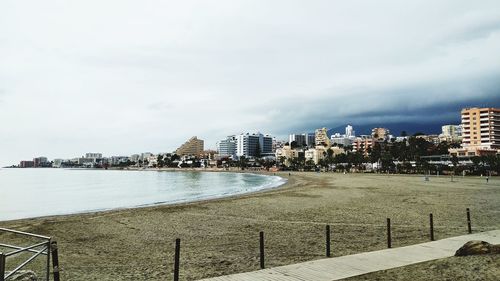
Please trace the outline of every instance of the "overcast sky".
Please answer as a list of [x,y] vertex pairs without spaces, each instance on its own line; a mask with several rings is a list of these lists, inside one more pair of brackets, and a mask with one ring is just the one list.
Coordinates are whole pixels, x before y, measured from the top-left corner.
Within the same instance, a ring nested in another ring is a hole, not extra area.
[[500,106],[500,1],[399,1],[273,1],[269,0],[229,1],[90,1],[34,1],[5,0],[0,3],[0,166],[43,155],[52,158],[69,158],[89,152],[101,152],[107,155],[127,155],[140,152],[169,152],[193,135],[206,140],[206,147],[215,148],[215,141],[228,135],[248,131],[261,131],[282,137],[291,132],[313,131],[317,126],[332,128],[350,123],[361,124],[407,122],[429,122],[458,120],[460,106]]

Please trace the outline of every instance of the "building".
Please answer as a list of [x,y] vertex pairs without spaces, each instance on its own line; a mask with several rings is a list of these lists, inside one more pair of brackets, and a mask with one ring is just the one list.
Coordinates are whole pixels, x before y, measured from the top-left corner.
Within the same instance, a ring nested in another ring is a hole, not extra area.
[[49,162],[47,157],[38,157],[33,159],[33,167],[37,168],[38,167],[45,167],[49,166]]
[[177,155],[181,156],[190,155],[197,156],[202,155],[202,154],[204,150],[204,141],[199,139],[195,136],[194,136],[187,141],[178,148],[175,152]]
[[243,133],[236,136],[236,140],[237,148],[236,155],[239,157],[243,156],[248,157],[258,157],[274,155],[272,152],[273,138],[269,135],[264,135],[260,133],[252,133],[254,134],[247,133]]
[[302,147],[307,146],[307,139],[306,134],[290,134],[289,137],[289,143],[291,146],[294,141],[297,147]]
[[22,168],[30,168],[34,167],[34,161],[20,161],[19,167]]
[[90,158],[99,159],[103,158],[103,157],[102,153],[86,153],[84,158]]
[[219,157],[230,157],[234,159],[236,158],[237,144],[237,140],[235,135],[230,135],[232,136],[229,136],[225,139],[221,140],[216,143],[216,146]]
[[292,149],[290,145],[288,145],[281,148],[277,149],[275,154],[276,156],[276,160],[279,161],[281,161],[283,157],[285,160],[283,164],[286,166],[290,166],[291,162],[291,160],[299,157],[301,151],[300,151],[296,149]]
[[320,128],[322,129],[317,129],[315,132],[315,145],[318,146],[324,146],[329,147],[330,145],[330,140],[327,133],[327,129],[325,128]]
[[461,142],[462,138],[462,126],[460,125],[446,125],[442,126],[442,132],[439,136],[439,138],[440,142]]
[[377,141],[381,141],[388,140],[390,137],[390,133],[389,129],[385,128],[373,128],[372,131],[372,138]]
[[424,139],[426,141],[434,144],[437,145],[440,143],[440,139],[438,135],[437,135],[431,134],[433,135],[419,135],[415,137],[417,138]]
[[353,128],[350,124],[348,124],[345,129],[345,137],[349,138],[350,137],[355,137],[355,132]]
[[306,139],[306,143],[307,147],[313,147],[315,144],[315,134],[311,133],[305,133]]
[[352,144],[352,148],[353,152],[361,151],[362,152],[366,155],[368,155],[369,149],[373,148],[374,140],[368,136],[361,136],[355,138]]
[[460,156],[476,156],[492,154],[496,154],[500,149],[500,108],[475,108],[466,108],[461,110],[462,142],[462,147],[459,149],[450,149],[450,154]]

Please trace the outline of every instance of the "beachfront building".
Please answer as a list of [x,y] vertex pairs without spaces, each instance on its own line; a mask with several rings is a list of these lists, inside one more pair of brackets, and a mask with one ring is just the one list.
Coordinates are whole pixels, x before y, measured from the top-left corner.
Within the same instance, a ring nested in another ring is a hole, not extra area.
[[243,156],[248,157],[253,157],[274,156],[272,151],[273,139],[271,135],[258,133],[243,133],[236,136],[236,155],[239,157]]
[[198,156],[202,154],[204,150],[204,141],[199,139],[195,136],[191,138],[179,147],[175,152],[177,155],[182,156],[189,155]]
[[329,147],[330,145],[330,140],[328,137],[327,131],[329,131],[325,128],[320,128],[322,129],[316,129],[315,132],[315,145],[318,146],[324,146]]
[[291,164],[292,159],[298,158],[301,151],[297,149],[293,149],[290,145],[286,145],[286,146],[277,149],[275,153],[276,159],[276,160],[280,161],[284,160],[283,164],[286,166],[290,166]]
[[466,108],[461,110],[462,130],[462,147],[458,149],[450,149],[449,151],[451,155],[462,156],[475,156],[495,154],[500,151],[500,108]]
[[224,139],[217,142],[216,145],[218,156],[222,158],[227,157],[234,159],[236,158],[237,146],[237,140],[235,135],[231,135]]
[[348,124],[345,129],[345,134],[344,136],[348,138],[351,137],[355,137],[355,132],[353,128],[350,124]]
[[390,132],[389,129],[385,128],[373,128],[372,131],[372,136],[373,140],[378,141],[382,141],[389,140],[390,136]]

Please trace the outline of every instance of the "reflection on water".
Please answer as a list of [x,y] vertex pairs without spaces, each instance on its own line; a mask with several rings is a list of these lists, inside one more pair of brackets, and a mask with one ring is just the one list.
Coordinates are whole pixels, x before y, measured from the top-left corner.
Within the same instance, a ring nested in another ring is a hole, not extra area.
[[163,203],[176,203],[206,199],[261,190],[278,186],[285,182],[279,177],[234,173],[195,172],[191,171],[181,172],[132,171],[45,169],[0,169],[0,221],[23,218],[74,213],[119,208],[142,206]]

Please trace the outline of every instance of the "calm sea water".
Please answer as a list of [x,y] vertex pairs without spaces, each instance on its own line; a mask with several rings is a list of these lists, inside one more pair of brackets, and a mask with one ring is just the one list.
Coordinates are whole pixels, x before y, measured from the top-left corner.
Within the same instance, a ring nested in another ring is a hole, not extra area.
[[56,215],[152,205],[185,202],[222,197],[237,194],[241,194],[276,187],[283,184],[285,180],[279,177],[236,173],[190,172],[124,171],[57,169],[0,169],[0,221],[51,215]]

